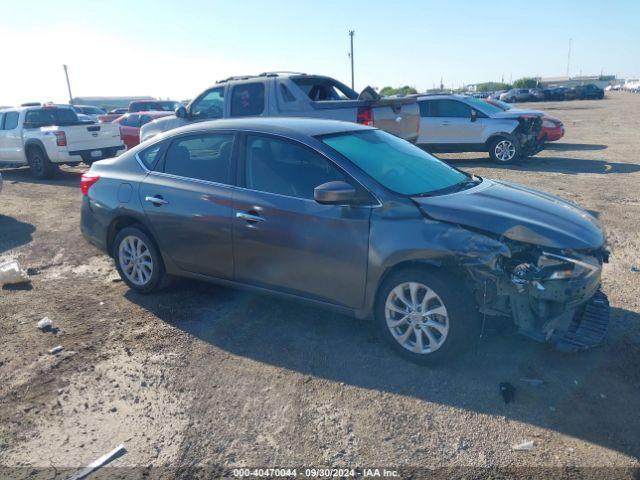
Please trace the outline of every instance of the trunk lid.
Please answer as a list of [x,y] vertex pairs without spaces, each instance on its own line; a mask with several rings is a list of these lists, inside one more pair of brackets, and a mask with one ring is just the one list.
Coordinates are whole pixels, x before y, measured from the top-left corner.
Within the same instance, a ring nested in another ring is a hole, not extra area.
[[67,142],[67,149],[70,151],[76,151],[97,149],[116,146],[121,144],[119,125],[108,123],[96,123],[94,124],[87,124],[59,127],[43,127],[43,131],[49,128],[53,130],[64,131]]

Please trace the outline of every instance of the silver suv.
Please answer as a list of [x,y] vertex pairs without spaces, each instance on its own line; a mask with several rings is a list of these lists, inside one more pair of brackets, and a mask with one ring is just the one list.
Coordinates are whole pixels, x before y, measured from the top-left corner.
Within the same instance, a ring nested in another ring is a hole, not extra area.
[[544,147],[540,139],[541,113],[521,111],[514,109],[505,111],[480,99],[462,95],[429,95],[419,97],[420,117],[419,135],[417,144],[426,150],[432,152],[487,152],[496,163],[511,163],[521,158],[536,154]]

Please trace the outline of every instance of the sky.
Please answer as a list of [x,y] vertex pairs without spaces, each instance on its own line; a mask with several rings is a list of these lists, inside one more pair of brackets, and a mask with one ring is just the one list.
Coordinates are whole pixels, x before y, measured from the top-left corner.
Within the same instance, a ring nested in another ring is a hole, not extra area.
[[62,65],[68,64],[73,96],[149,95],[160,98],[190,99],[222,77],[278,70],[288,70],[329,75],[350,85],[349,30],[354,30],[355,90],[370,85],[376,87],[410,85],[424,91],[442,82],[451,87],[486,81],[514,80],[523,76],[561,76],[566,74],[569,38],[571,42],[570,75],[615,74],[622,78],[640,78],[640,0],[535,0],[434,1],[328,0],[125,0],[80,1],[0,0],[0,53],[3,65],[0,71],[0,105],[13,105],[29,101],[69,101]]

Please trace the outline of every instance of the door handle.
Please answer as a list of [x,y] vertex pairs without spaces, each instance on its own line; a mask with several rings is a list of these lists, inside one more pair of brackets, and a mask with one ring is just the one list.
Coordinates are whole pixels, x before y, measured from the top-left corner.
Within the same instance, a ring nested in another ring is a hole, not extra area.
[[266,220],[264,218],[257,215],[241,212],[237,212],[236,214],[236,218],[244,219],[245,220],[250,223],[262,222]]
[[145,197],[145,201],[149,202],[155,205],[155,206],[159,206],[164,205],[169,203],[168,201],[164,200],[161,196],[157,195],[155,196],[147,196]]
[[441,124],[442,126],[446,126],[449,125],[449,122],[442,122]]

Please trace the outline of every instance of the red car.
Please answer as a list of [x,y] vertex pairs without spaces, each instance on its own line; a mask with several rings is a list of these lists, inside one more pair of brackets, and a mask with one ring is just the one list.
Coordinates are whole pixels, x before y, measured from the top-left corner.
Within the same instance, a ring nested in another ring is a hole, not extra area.
[[120,124],[120,131],[121,137],[128,150],[136,146],[140,143],[140,128],[145,124],[159,118],[172,115],[174,112],[166,111],[154,111],[152,112],[130,113],[121,116],[112,122]]
[[[521,110],[525,114],[541,116],[542,122],[542,127],[539,136],[539,140],[551,142],[561,139],[565,132],[563,124],[559,119],[548,115],[541,111],[535,110]],[[499,100],[487,99],[482,99],[486,102],[503,110],[511,110],[515,107],[507,103]]]

